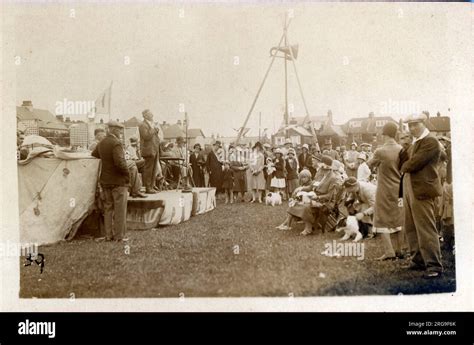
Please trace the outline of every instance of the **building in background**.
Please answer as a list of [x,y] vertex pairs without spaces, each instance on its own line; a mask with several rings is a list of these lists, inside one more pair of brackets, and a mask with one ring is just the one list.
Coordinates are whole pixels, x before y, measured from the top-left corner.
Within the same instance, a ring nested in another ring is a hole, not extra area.
[[318,141],[321,148],[325,145],[332,144],[333,148],[341,145],[345,145],[347,141],[347,135],[343,129],[341,125],[334,125],[333,120],[332,111],[329,109],[325,123],[322,125],[317,133]]
[[378,146],[383,143],[382,134],[382,130],[384,125],[388,122],[393,122],[398,123],[392,117],[388,116],[375,116],[373,112],[370,112],[368,117],[364,117],[352,118],[343,125],[342,128],[347,135],[347,142],[350,143],[355,142],[359,144],[362,143],[368,143],[374,146]]
[[23,101],[22,106],[16,107],[18,127],[24,128],[25,135],[39,135],[48,139],[51,143],[63,146],[70,146],[70,133],[68,127],[60,121],[48,110],[38,109],[34,108],[31,101]]

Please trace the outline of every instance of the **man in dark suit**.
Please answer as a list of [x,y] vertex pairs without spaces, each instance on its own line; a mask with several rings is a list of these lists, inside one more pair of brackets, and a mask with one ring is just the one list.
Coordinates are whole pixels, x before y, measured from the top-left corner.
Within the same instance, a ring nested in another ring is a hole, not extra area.
[[412,257],[411,262],[406,268],[417,270],[426,270],[425,278],[434,278],[439,277],[443,269],[442,265],[439,239],[436,227],[435,206],[435,198],[441,195],[442,188],[438,171],[438,163],[441,152],[441,147],[439,141],[429,131],[423,122],[427,119],[425,114],[410,115],[406,120],[410,132],[414,138],[413,143],[408,152],[408,160],[401,166],[401,173],[405,174],[403,180],[403,189],[405,214],[404,225]]
[[310,171],[313,177],[316,171],[315,170],[312,163],[312,156],[309,152],[309,147],[307,144],[303,144],[302,147],[302,152],[298,157],[298,165],[299,167],[298,172],[300,172],[304,169],[306,169]]
[[124,149],[120,140],[124,126],[115,121],[108,122],[108,133],[104,139],[100,141],[92,153],[92,157],[101,158],[102,164],[100,178],[100,183],[104,193],[104,221],[106,236],[106,240],[127,241],[128,239],[124,237],[126,230],[127,201],[130,178],[129,170],[126,162]]
[[160,146],[158,132],[159,134],[159,129],[153,124],[153,114],[147,109],[142,112],[144,120],[139,126],[141,154],[145,161],[143,179],[147,194],[153,194],[157,193],[158,189],[156,186],[156,177],[158,176],[160,167],[159,162],[159,156]]

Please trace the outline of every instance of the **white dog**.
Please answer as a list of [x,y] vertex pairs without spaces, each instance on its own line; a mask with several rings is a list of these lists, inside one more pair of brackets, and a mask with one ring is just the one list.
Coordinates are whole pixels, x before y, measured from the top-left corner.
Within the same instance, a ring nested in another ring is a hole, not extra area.
[[283,194],[282,192],[270,192],[266,195],[265,200],[265,204],[273,206],[282,204],[282,200]]
[[363,236],[362,235],[359,230],[359,227],[358,222],[355,216],[348,215],[346,222],[346,226],[338,228],[335,230],[338,232],[344,231],[344,236],[340,239],[344,241],[349,239],[353,236],[355,235],[355,240],[354,238],[353,242],[357,242],[361,240]]

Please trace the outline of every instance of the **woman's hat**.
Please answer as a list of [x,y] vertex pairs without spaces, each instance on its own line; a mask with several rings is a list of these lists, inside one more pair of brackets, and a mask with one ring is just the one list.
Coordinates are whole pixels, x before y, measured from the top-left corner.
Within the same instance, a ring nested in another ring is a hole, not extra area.
[[275,154],[280,153],[278,154],[282,154],[282,150],[280,148],[276,148],[274,152]]
[[296,155],[296,151],[292,148],[291,147],[288,151],[288,154],[291,154]]
[[307,148],[305,149],[309,150],[309,148],[308,144],[304,144],[303,143],[302,148]]
[[258,141],[254,144],[253,149],[255,149],[256,147],[260,147],[258,148],[263,149],[263,147],[261,143],[261,142]]
[[367,160],[367,157],[365,153],[360,153],[357,158],[360,159],[361,159],[365,161]]
[[355,142],[352,142],[351,147],[354,146],[357,148],[358,146],[359,145]]

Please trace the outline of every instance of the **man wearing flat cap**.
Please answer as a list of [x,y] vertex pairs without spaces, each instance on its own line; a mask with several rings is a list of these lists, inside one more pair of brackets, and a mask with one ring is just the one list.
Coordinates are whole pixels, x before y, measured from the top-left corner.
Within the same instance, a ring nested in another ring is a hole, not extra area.
[[438,171],[438,164],[441,152],[440,142],[427,129],[424,122],[427,118],[425,114],[410,115],[406,120],[410,132],[414,138],[413,143],[408,152],[408,160],[401,166],[401,173],[405,174],[403,180],[403,190],[404,198],[403,202],[405,210],[404,225],[412,258],[411,264],[405,267],[414,270],[426,270],[425,278],[434,278],[439,277],[443,269],[441,261],[440,243],[436,227],[435,206],[435,199],[443,193]]
[[115,121],[108,122],[108,133],[104,139],[100,141],[92,153],[92,156],[101,159],[102,163],[100,178],[100,182],[104,195],[104,221],[106,236],[106,240],[127,241],[125,237],[128,191],[130,180],[129,170],[125,158],[125,152],[120,140],[122,133],[123,125]]
[[150,110],[146,109],[142,113],[144,120],[139,126],[141,154],[145,161],[143,179],[147,194],[155,194],[158,190],[155,184],[156,182],[156,178],[160,173],[159,155],[160,153],[159,130],[153,123],[153,115]]

